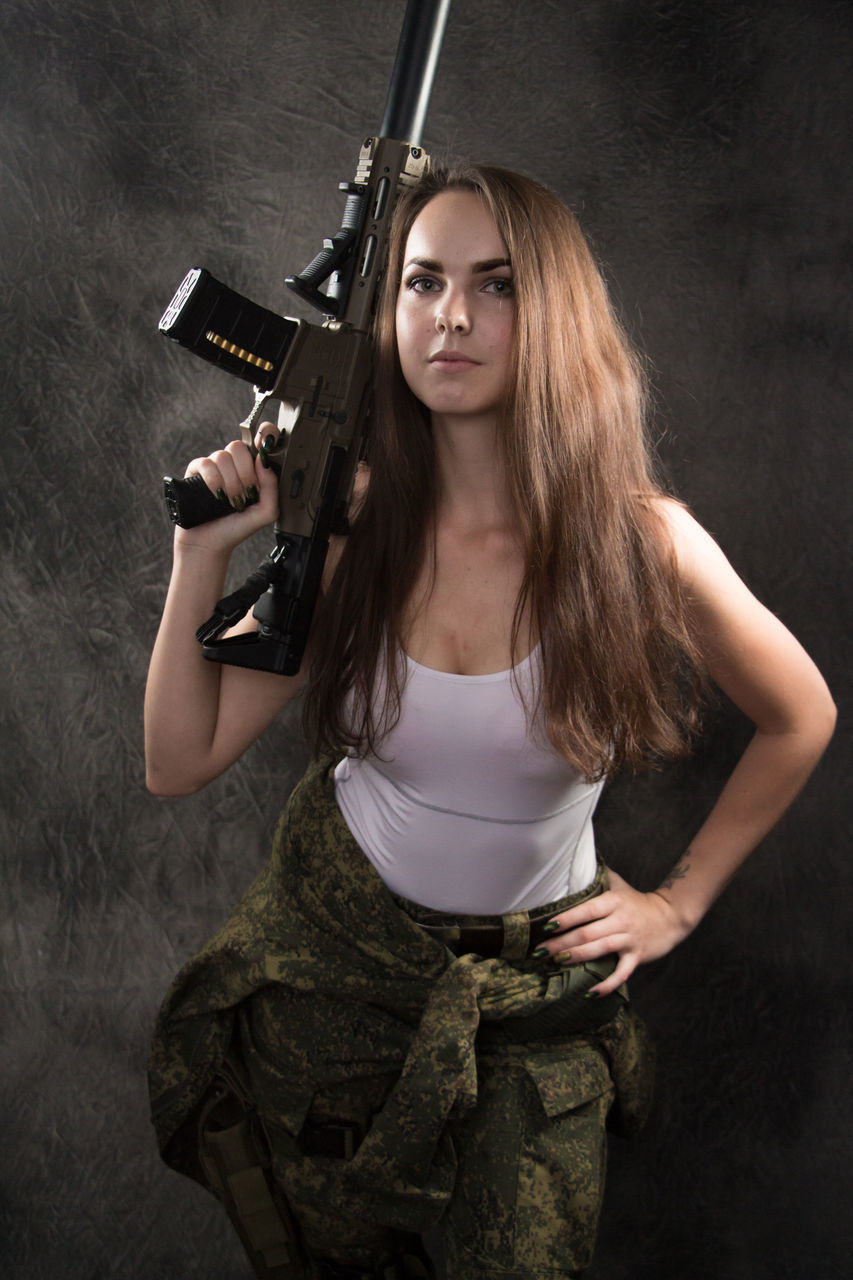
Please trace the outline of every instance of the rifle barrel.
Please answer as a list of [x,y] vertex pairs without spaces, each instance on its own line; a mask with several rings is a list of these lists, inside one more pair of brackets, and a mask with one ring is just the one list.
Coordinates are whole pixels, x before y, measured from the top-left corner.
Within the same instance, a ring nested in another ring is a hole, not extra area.
[[385,111],[380,131],[382,136],[420,146],[424,122],[451,0],[408,0],[385,106]]

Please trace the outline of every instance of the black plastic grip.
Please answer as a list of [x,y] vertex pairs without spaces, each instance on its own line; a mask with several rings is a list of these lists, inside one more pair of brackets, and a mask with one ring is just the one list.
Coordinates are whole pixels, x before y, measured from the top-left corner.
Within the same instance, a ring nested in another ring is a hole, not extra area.
[[164,477],[164,494],[170,519],[183,528],[192,528],[234,513],[234,509],[226,498],[224,501],[215,496],[200,475],[194,475],[184,479],[168,477]]

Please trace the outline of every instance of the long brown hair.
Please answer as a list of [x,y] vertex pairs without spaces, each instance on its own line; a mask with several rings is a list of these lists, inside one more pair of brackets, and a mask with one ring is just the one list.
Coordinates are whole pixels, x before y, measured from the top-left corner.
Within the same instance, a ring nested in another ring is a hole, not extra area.
[[[537,707],[554,747],[586,777],[609,775],[626,762],[638,767],[656,756],[685,754],[694,713],[701,661],[690,636],[672,555],[668,551],[656,500],[660,496],[646,440],[646,383],[641,365],[613,310],[602,277],[573,215],[552,191],[526,177],[490,165],[436,170],[399,202],[391,237],[388,267],[376,322],[377,360],[370,482],[314,628],[312,669],[305,705],[305,726],[316,748],[381,751],[381,740],[400,713],[402,631],[406,606],[430,547],[436,503],[436,478],[429,413],[403,380],[396,348],[395,310],[409,230],[425,204],[445,189],[471,191],[486,201],[507,247],[513,269],[516,318],[514,353],[500,439],[526,567],[512,629],[512,653],[518,653],[522,618],[527,615],[541,643],[540,695]],[[693,692],[685,698],[684,672],[693,677]]]

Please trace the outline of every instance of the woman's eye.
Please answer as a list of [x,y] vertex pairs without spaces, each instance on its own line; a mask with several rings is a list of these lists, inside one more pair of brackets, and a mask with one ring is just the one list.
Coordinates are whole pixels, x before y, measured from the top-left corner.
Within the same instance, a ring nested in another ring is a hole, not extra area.
[[486,289],[500,296],[510,296],[514,293],[513,282],[511,279],[500,277],[487,282]]
[[411,278],[407,283],[407,288],[415,292],[425,293],[434,292],[439,286],[439,282],[433,277],[420,276]]

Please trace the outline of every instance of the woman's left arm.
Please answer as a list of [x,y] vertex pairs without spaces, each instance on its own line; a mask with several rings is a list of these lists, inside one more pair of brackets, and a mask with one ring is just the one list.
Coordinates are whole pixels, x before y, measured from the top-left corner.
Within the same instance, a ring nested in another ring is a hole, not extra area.
[[835,726],[835,707],[825,682],[811,659],[783,624],[750,593],[713,540],[681,506],[666,501],[662,507],[697,635],[713,680],[755,724],[756,731],[707,818],[670,874],[653,893],[639,893],[612,871],[609,891],[558,916],[561,931],[546,946],[562,960],[573,964],[618,951],[619,963],[611,976],[592,990],[599,995],[607,994],[628,978],[637,965],[663,956],[692,931],[755,846],[769,832],[798,794],[826,747]]

